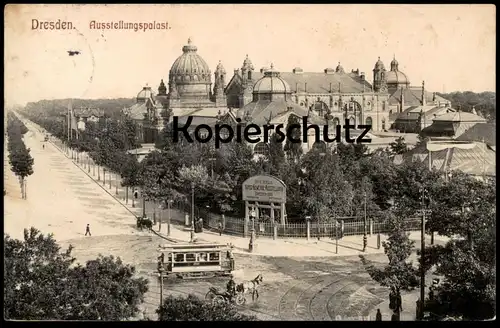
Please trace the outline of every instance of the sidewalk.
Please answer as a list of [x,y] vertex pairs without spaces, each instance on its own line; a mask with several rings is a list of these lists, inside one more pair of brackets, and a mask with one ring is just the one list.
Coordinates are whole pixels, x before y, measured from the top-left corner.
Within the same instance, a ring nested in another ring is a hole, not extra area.
[[[287,257],[316,257],[339,256],[352,256],[364,254],[380,254],[384,253],[383,247],[377,248],[377,235],[368,235],[368,244],[366,252],[362,252],[363,243],[362,236],[345,236],[337,241],[327,238],[318,239],[292,238],[280,238],[275,240],[264,237],[257,238],[254,244],[254,250],[251,254],[264,256]],[[126,188],[121,186],[120,177],[115,174],[110,174],[106,171],[104,184],[102,167],[95,165],[92,161],[88,162],[85,154],[80,153],[79,160],[71,159],[71,150],[69,155],[62,149],[63,143],[53,137],[50,142],[63,153],[90,178],[132,214],[136,216],[141,216],[143,202],[140,198],[134,201],[134,207],[132,207],[132,192],[130,188],[127,197]],[[151,218],[154,205],[156,209],[156,220],[162,222],[161,232],[158,232],[159,228],[158,222],[153,228],[156,234],[173,243],[189,243],[191,234],[190,228],[176,223],[184,221],[184,213],[176,209],[171,209],[172,221],[170,235],[166,236],[167,226],[167,210],[161,210],[151,202],[146,202],[146,213]],[[207,230],[195,234],[196,242],[201,243],[205,242],[226,244],[231,243],[235,248],[235,253],[249,254],[249,237],[234,236],[224,234],[220,237],[218,233]],[[419,248],[420,232],[411,232],[409,237],[416,242],[414,247]],[[445,242],[444,238],[436,235],[434,239],[436,244]],[[40,127],[30,122],[38,131],[44,131]],[[387,235],[381,235],[381,243],[387,239]],[[427,235],[427,244],[430,244],[430,237]]]
[[[416,321],[416,302],[419,298],[419,293],[414,291],[410,293],[406,292],[402,292],[402,308],[403,310],[400,314],[400,321]],[[381,310],[382,317],[382,321],[391,321],[392,316],[393,312],[389,307],[389,299],[376,306],[370,314],[371,321],[376,319],[377,308]]]

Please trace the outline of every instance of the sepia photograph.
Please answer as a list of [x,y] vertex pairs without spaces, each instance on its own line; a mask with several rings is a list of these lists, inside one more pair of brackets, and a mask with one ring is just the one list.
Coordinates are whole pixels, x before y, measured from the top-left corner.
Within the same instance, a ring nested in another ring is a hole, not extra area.
[[496,319],[496,7],[492,4],[74,4],[7,4],[4,8],[4,274],[4,321],[488,321]]

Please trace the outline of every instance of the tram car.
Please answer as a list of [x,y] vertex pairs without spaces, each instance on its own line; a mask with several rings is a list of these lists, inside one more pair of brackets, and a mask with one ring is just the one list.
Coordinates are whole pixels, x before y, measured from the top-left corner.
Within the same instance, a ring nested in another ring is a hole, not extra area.
[[234,260],[231,246],[220,244],[187,244],[177,245],[172,245],[161,246],[157,249],[160,254],[158,258],[158,268],[163,267],[163,277],[174,275],[180,278],[226,276],[230,276],[234,268]]

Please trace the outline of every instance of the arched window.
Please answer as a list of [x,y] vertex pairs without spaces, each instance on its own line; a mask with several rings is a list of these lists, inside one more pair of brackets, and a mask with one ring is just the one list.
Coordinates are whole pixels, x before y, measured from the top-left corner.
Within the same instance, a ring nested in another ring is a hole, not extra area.
[[365,124],[368,125],[370,125],[371,126],[373,122],[371,117],[367,117],[365,120]]
[[333,125],[334,127],[338,125],[340,125],[340,120],[338,118],[334,118],[333,121]]
[[252,72],[250,71],[248,71],[248,79],[251,80],[252,78]]
[[254,148],[254,154],[258,155],[267,156],[269,153],[269,146],[267,143],[261,142],[259,143],[257,143]]
[[354,116],[350,116],[349,119],[349,124],[351,125],[355,125],[356,121]]
[[198,81],[198,75],[194,74],[196,75],[193,75],[193,79],[194,81]]
[[318,141],[313,144],[312,149],[315,150],[319,151],[321,153],[326,153],[327,149],[326,143],[323,141]]
[[328,112],[328,107],[325,103],[321,101],[317,101],[316,103],[315,101],[314,107],[313,107],[317,114],[322,117]]
[[382,125],[382,130],[384,130],[385,132],[386,128],[386,124],[385,119],[382,119],[382,123],[381,121]]

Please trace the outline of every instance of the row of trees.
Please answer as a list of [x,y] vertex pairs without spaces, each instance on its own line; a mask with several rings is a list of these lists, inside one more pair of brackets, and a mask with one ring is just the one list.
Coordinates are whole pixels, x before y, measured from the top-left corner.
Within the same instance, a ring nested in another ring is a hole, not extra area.
[[33,174],[33,168],[34,160],[30,154],[30,149],[26,148],[25,144],[23,140],[23,135],[29,131],[26,127],[12,111],[7,114],[7,126],[9,161],[12,170],[19,179],[21,191],[21,195],[23,199],[26,199],[26,178],[32,174]]
[[476,109],[476,112],[492,122],[496,121],[496,93],[489,91],[478,93],[473,92],[469,91],[463,92],[441,93],[439,94],[446,99],[450,100],[453,108],[459,109],[463,111],[471,112],[473,107]]
[[[148,280],[137,276],[135,267],[125,264],[118,258],[111,256],[100,256],[96,259],[87,261],[84,265],[75,262],[75,258],[71,255],[72,246],[63,251],[51,235],[44,235],[34,228],[24,230],[24,240],[13,239],[4,234],[4,318],[12,320],[101,320],[105,321],[132,320],[140,317],[140,306],[148,289]],[[191,295],[185,298],[168,296],[157,310],[160,321],[248,321],[256,318],[240,314],[232,305],[214,305],[207,303]]]

